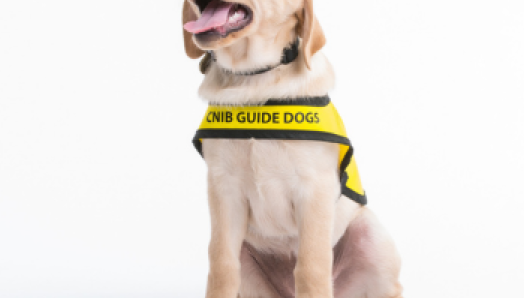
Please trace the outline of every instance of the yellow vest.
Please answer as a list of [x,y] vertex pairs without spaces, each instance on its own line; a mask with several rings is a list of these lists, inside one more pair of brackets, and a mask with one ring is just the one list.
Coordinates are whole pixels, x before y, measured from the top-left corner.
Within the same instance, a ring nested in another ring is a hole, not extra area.
[[353,148],[348,138],[341,118],[328,96],[324,97],[304,98],[283,101],[279,100],[270,100],[263,105],[251,106],[218,106],[210,105],[192,142],[201,155],[202,153],[202,139],[211,138],[238,139],[248,139],[303,140],[322,141],[340,144],[339,169],[342,189],[341,193],[364,206],[367,202],[365,193],[362,187],[356,163],[353,157]]

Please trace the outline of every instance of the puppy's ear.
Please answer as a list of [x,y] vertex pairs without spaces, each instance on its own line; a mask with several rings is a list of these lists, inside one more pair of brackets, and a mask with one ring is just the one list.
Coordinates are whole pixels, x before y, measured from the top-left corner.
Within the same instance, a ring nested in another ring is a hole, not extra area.
[[302,38],[302,48],[304,55],[306,65],[308,69],[311,69],[311,57],[323,47],[326,43],[326,39],[321,27],[317,19],[314,15],[313,10],[313,0],[304,0],[304,7],[302,15],[298,15],[299,22],[298,31],[299,34]]
[[[204,51],[197,47],[193,40],[192,34],[188,32],[183,29],[184,41],[185,50],[188,57],[192,59],[196,59],[203,55]],[[183,10],[182,23],[183,25],[188,22],[197,20],[198,18],[190,4],[187,0],[184,1]]]

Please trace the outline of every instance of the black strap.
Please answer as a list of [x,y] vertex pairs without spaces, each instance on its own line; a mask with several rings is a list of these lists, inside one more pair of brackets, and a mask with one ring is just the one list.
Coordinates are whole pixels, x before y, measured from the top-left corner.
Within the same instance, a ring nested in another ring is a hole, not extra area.
[[324,95],[326,96],[306,97],[291,98],[277,99],[270,98],[266,103],[265,101],[264,106],[303,106],[322,107],[326,106],[330,103],[330,99],[328,95]]
[[324,107],[328,105],[331,101],[329,95],[324,96],[300,97],[291,97],[278,99],[274,98],[271,98],[264,102],[260,103],[252,103],[226,104],[214,103],[210,102],[209,105],[212,106],[227,106],[231,107],[238,106],[291,106],[299,106],[320,107]]
[[[220,67],[222,71],[228,74],[243,76],[248,76],[261,74],[270,71],[281,65],[286,65],[294,61],[298,56],[299,38],[297,37],[295,41],[283,50],[282,56],[280,61],[278,65],[270,66],[264,68],[247,71],[236,72],[232,70]],[[211,56],[213,61],[217,61],[216,57],[213,51],[208,52]]]

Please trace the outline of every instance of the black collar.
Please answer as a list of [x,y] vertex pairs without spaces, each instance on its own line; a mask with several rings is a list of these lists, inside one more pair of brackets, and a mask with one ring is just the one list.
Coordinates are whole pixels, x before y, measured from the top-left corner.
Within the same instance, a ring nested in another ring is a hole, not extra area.
[[[294,42],[287,47],[283,49],[282,57],[279,64],[258,69],[248,71],[244,71],[236,72],[232,70],[224,68],[219,66],[222,71],[228,74],[243,76],[250,76],[265,73],[276,68],[281,65],[286,65],[294,61],[298,56],[298,52],[299,40],[297,37]],[[217,60],[213,51],[208,52],[211,56],[212,60],[216,62]]]

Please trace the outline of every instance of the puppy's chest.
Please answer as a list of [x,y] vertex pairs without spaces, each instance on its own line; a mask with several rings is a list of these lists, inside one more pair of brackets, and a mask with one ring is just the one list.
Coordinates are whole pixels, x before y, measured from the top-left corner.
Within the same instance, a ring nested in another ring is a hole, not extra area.
[[322,180],[318,176],[331,177],[336,180],[338,176],[338,145],[324,142],[308,141],[273,140],[259,140],[205,139],[203,145],[203,151],[210,177],[213,181],[213,185],[222,185],[221,192],[229,192],[236,194],[231,196],[224,194],[224,198],[236,200],[247,200],[250,208],[250,228],[252,232],[269,236],[288,236],[296,234],[296,210],[301,201],[308,195],[313,187],[322,187]]

